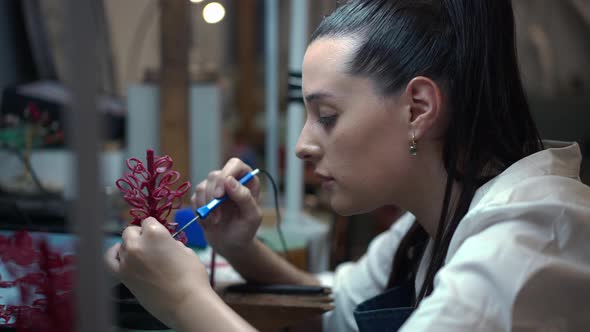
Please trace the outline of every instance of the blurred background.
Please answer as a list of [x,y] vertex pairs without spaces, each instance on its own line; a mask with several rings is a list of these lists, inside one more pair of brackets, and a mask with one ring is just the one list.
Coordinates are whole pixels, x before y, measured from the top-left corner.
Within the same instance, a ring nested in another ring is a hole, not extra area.
[[[336,0],[218,0],[90,0],[93,31],[87,31],[87,38],[92,41],[96,65],[90,69],[98,76],[97,104],[101,127],[100,162],[101,191],[106,201],[104,229],[115,235],[130,221],[127,207],[115,185],[126,170],[125,160],[130,157],[145,158],[146,148],[175,159],[175,168],[195,186],[211,170],[219,168],[231,157],[239,157],[252,166],[269,169],[279,184],[279,203],[287,208],[284,215],[289,249],[301,250],[299,265],[312,271],[320,271],[334,267],[337,263],[358,258],[364,251],[370,239],[387,228],[401,212],[394,207],[380,209],[370,214],[347,218],[335,216],[326,204],[320,188],[305,165],[292,166],[292,132],[297,132],[302,117],[291,118],[289,109],[302,112],[298,94],[301,56],[307,39],[322,18],[338,5]],[[68,140],[69,117],[71,96],[67,78],[73,75],[71,59],[67,55],[69,25],[64,0],[1,0],[0,8],[0,230],[22,230],[68,233],[67,208],[76,195],[74,156]],[[520,65],[532,109],[543,138],[579,142],[585,158],[582,169],[582,181],[590,183],[590,5],[588,0],[514,0]],[[261,198],[265,211],[265,223],[271,227],[276,224],[271,187],[266,185]],[[278,250],[280,245],[272,230],[261,238]],[[306,231],[300,231],[299,219],[306,220]]]

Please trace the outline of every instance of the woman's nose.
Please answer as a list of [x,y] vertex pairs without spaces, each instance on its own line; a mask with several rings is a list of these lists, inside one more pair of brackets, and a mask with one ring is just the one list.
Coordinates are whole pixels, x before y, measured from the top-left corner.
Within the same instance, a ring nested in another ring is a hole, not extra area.
[[320,159],[321,153],[321,148],[313,138],[313,135],[309,132],[307,122],[302,130],[296,145],[296,153],[297,157],[305,161],[315,162]]

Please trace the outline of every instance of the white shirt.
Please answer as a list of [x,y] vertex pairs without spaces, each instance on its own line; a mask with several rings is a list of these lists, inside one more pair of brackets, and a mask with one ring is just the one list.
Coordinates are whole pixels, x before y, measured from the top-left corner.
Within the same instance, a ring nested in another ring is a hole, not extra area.
[[[436,275],[432,294],[424,299],[399,331],[590,331],[590,188],[579,181],[580,151],[578,144],[545,142],[550,148],[531,155],[515,163],[501,174],[478,189],[467,213],[460,223],[452,238],[444,265]],[[400,241],[414,222],[412,214],[405,214],[387,231],[376,237],[371,243],[366,254],[357,261],[341,264],[331,278],[320,276],[320,280],[333,288],[335,309],[323,316],[324,331],[358,331],[352,312],[358,304],[384,291],[390,272],[393,255]],[[418,271],[416,289],[422,284],[430,256],[429,246]]]

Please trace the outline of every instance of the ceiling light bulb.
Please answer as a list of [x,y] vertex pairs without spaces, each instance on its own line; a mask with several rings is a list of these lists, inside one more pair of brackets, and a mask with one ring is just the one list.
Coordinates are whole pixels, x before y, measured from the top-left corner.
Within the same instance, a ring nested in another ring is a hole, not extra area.
[[216,2],[212,2],[208,4],[203,8],[203,17],[206,22],[212,24],[220,22],[223,19],[225,15],[225,9],[220,3]]

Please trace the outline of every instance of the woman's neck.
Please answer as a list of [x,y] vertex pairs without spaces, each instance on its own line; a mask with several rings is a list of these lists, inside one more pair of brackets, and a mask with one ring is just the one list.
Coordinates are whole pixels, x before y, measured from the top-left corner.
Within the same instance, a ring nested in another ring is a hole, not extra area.
[[[435,238],[439,223],[445,195],[447,180],[447,173],[439,158],[440,154],[431,153],[432,159],[425,155],[417,161],[416,171],[413,177],[411,187],[413,189],[408,192],[404,200],[404,208],[412,213],[431,238]],[[451,198],[449,202],[447,213],[451,213],[454,209],[456,200],[460,193],[461,186],[455,181],[453,184]]]

